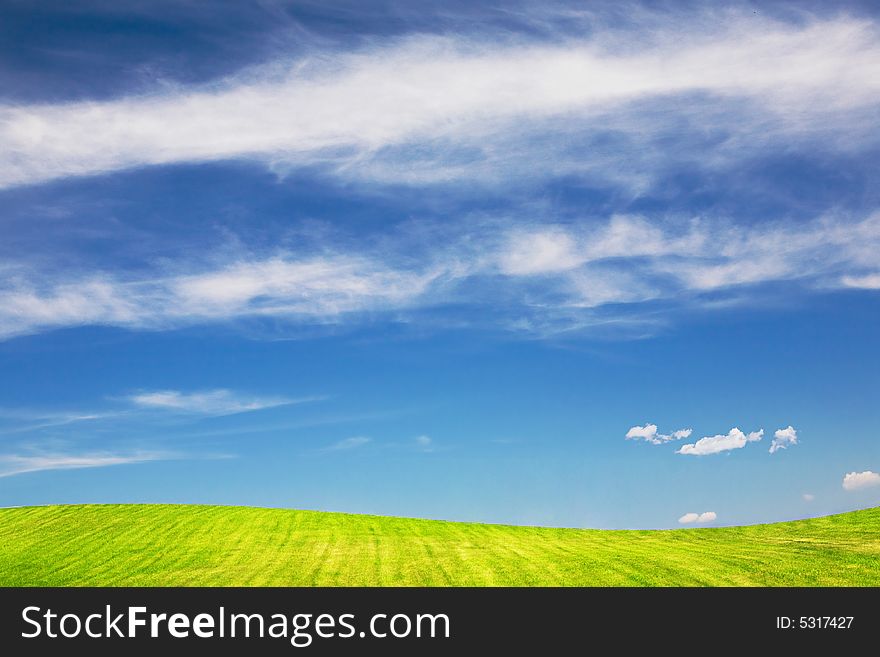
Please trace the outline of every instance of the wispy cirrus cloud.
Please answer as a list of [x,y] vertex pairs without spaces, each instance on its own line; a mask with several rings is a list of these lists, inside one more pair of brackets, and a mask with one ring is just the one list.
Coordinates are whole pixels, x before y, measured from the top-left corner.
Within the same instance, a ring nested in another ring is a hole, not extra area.
[[87,468],[95,468],[140,463],[178,458],[169,453],[142,451],[123,453],[109,451],[73,452],[50,452],[11,454],[0,454],[0,478],[26,473],[51,470],[63,470]]
[[362,240],[359,247],[344,254],[334,242],[321,247],[322,255],[286,251],[164,265],[165,273],[59,272],[50,276],[21,264],[0,284],[0,338],[71,326],[104,325],[143,329],[161,329],[198,324],[278,318],[292,325],[333,325],[391,318],[412,322],[419,310],[479,306],[481,318],[503,328],[551,333],[598,321],[638,320],[640,304],[659,301],[699,306],[700,296],[745,290],[773,282],[797,282],[803,289],[840,287],[848,276],[872,266],[880,243],[880,213],[861,218],[824,216],[809,222],[743,226],[716,219],[667,220],[628,215],[586,221],[579,225],[539,225],[521,221],[512,228],[493,218],[475,226],[458,224],[447,227],[445,248],[430,241],[416,245],[404,239]]
[[401,271],[367,258],[355,256],[337,256],[292,261],[279,258],[235,264],[217,271],[181,276],[173,281],[171,287],[174,296],[196,314],[223,316],[246,310],[256,314],[283,314],[313,316],[332,316],[366,309],[391,308],[405,304],[424,291],[437,274],[430,271]]
[[310,401],[319,398],[291,399],[279,397],[266,397],[252,396],[225,389],[191,392],[187,393],[176,390],[143,391],[129,396],[128,401],[140,408],[210,415],[228,415],[256,411]]
[[362,447],[372,442],[371,438],[363,436],[356,436],[344,439],[322,449],[321,451],[326,451],[330,452],[337,451],[348,451]]
[[0,312],[0,336],[30,333],[36,328],[48,329],[67,326],[102,325],[154,329],[208,322],[218,322],[250,317],[286,317],[299,322],[331,323],[344,314],[387,311],[412,306],[438,274],[434,272],[398,270],[377,261],[357,256],[335,256],[324,258],[289,258],[272,257],[230,264],[176,276],[131,280],[103,273],[87,275],[77,282],[39,283],[17,275],[0,294],[4,307]]
[[[559,226],[549,233],[547,227],[536,227],[533,231],[517,229],[513,243],[499,252],[500,271],[519,276],[568,272],[608,272],[614,281],[615,270],[621,277],[633,275],[628,269],[616,270],[612,263],[629,260],[639,264],[638,281],[644,290],[653,288],[653,296],[662,296],[674,289],[698,292],[771,281],[800,279],[825,275],[829,277],[823,285],[838,286],[832,278],[838,267],[857,269],[870,266],[869,245],[880,244],[880,214],[873,213],[863,219],[852,222],[829,216],[798,226],[781,224],[750,227],[696,217],[690,222],[670,224],[637,216],[614,215],[604,224],[591,224],[576,228]],[[518,265],[510,269],[510,258]],[[835,246],[840,250],[830,251],[828,246]]]
[[[191,426],[191,421],[263,410],[325,399],[321,396],[295,398],[249,394],[225,389],[183,391],[166,389],[150,391],[145,390],[126,396],[105,398],[104,404],[112,404],[111,409],[91,412],[55,412],[30,409],[0,409],[0,417],[10,424],[0,428],[1,436],[31,433],[37,436],[25,442],[7,442],[6,449],[0,452],[0,477],[4,477],[39,471],[93,468],[166,460],[189,459],[222,459],[235,457],[225,452],[205,451],[203,445],[185,452],[179,450],[191,436],[192,430],[176,436],[173,427],[185,416],[184,425]],[[248,426],[235,428],[236,433],[248,433]],[[174,442],[174,449],[166,449],[170,441]],[[86,428],[77,425],[88,422]]]
[[[147,94],[99,101],[0,106],[0,188],[72,176],[102,174],[144,165],[245,159],[258,161],[279,172],[304,166],[376,186],[461,181],[502,185],[511,194],[527,180],[581,176],[604,179],[623,196],[681,162],[705,174],[727,161],[742,164],[804,141],[825,149],[863,150],[880,141],[872,114],[880,100],[878,26],[870,19],[810,17],[789,23],[743,10],[652,12],[642,8],[625,22],[615,13],[565,7],[560,15],[583,22],[584,29],[559,29],[560,7],[519,11],[522,32],[465,30],[457,36],[413,35],[363,42],[357,47],[306,52],[194,88],[178,85]],[[374,239],[359,233],[319,242],[310,248],[210,253],[138,268],[53,271],[35,262],[8,263],[0,287],[0,339],[64,327],[99,325],[156,330],[211,323],[276,321],[283,327],[352,325],[377,319],[438,325],[480,322],[521,333],[548,335],[613,327],[615,336],[646,335],[665,322],[661,307],[700,308],[704,297],[728,294],[732,290],[793,281],[804,287],[877,289],[875,254],[880,247],[880,216],[869,208],[849,213],[823,208],[813,218],[767,217],[749,224],[714,213],[664,216],[609,212],[601,216],[454,216],[444,217],[442,240]],[[436,310],[480,308],[465,318]]]
[[122,417],[126,411],[71,411],[67,412],[30,409],[15,409],[1,408],[0,413],[0,435],[6,435],[58,428],[77,424],[83,422],[99,422],[105,420]]
[[[338,176],[388,178],[406,183],[405,170],[413,182],[471,178],[495,169],[497,176],[530,169],[536,136],[559,151],[552,120],[564,117],[568,131],[589,133],[617,117],[618,129],[645,144],[644,128],[656,124],[655,133],[670,127],[656,107],[667,103],[674,117],[686,114],[680,99],[705,97],[727,103],[728,112],[717,112],[720,121],[739,126],[739,133],[768,136],[775,132],[860,132],[854,113],[877,101],[880,89],[875,72],[880,56],[876,27],[871,21],[843,18],[784,23],[746,12],[690,12],[630,24],[627,30],[594,30],[587,35],[559,34],[554,40],[494,33],[464,37],[414,35],[350,51],[317,51],[288,62],[275,62],[196,89],[179,88],[112,100],[0,107],[0,187],[27,184],[68,176],[91,175],[144,165],[231,159],[255,159],[274,167],[321,164]],[[487,146],[503,136],[508,145],[498,158]],[[589,166],[569,159],[571,167]],[[742,113],[748,106],[757,116]]]
[[860,289],[876,290],[880,290],[880,273],[872,273],[859,276],[844,276],[841,281],[844,287]]

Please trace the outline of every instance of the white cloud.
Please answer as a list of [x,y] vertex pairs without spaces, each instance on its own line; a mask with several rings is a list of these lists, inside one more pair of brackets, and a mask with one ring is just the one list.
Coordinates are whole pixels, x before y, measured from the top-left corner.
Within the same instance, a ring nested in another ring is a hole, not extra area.
[[656,424],[647,424],[643,426],[634,426],[627,431],[625,439],[642,439],[651,444],[657,445],[681,439],[687,438],[692,434],[692,429],[681,429],[674,431],[670,434],[659,434]]
[[288,261],[280,258],[236,264],[218,271],[176,278],[172,285],[173,296],[190,313],[208,316],[248,313],[259,314],[283,314],[313,316],[330,316],[367,309],[398,306],[421,294],[434,277],[432,273],[420,274],[392,269],[367,259],[352,256],[313,258],[300,261]]
[[876,486],[880,486],[880,474],[872,471],[865,471],[861,472],[851,472],[844,475],[842,485],[845,490],[852,491]]
[[[843,18],[784,24],[747,13],[720,21],[714,13],[693,14],[686,20],[678,13],[665,24],[655,20],[643,28],[617,32],[597,29],[594,40],[562,38],[552,45],[507,38],[462,39],[416,36],[349,53],[313,53],[288,65],[274,61],[263,73],[251,69],[227,80],[194,89],[181,88],[112,100],[0,106],[0,186],[26,184],[64,176],[93,174],[149,164],[252,158],[266,163],[336,161],[339,174],[355,172],[396,148],[448,143],[478,147],[489,136],[502,132],[512,140],[529,135],[535,125],[558,116],[600,124],[641,100],[703,95],[729,101],[734,109],[750,103],[769,115],[782,117],[789,129],[812,123],[849,130],[844,112],[874,104],[880,92],[876,69],[880,54],[876,27],[871,21]],[[473,176],[474,168],[456,164],[440,172],[444,176]],[[628,130],[636,135],[647,123],[636,119]],[[684,111],[679,97],[671,106],[673,116]],[[527,153],[522,164],[533,160]]]
[[815,500],[815,495],[810,493],[805,493],[802,495],[802,499],[806,502],[811,502]]
[[188,393],[173,390],[166,390],[142,392],[129,396],[128,400],[140,407],[212,415],[227,415],[259,410],[301,402],[306,400],[295,400],[273,397],[257,397],[242,395],[226,389],[211,390]]
[[647,424],[643,426],[637,425],[629,429],[626,434],[626,439],[644,439],[650,442],[655,438],[658,430],[657,425],[653,424]]
[[169,455],[155,452],[137,452],[125,454],[106,452],[90,452],[81,454],[59,453],[29,454],[0,454],[0,478],[31,472],[54,470],[93,468],[137,463],[160,460],[171,458]]
[[324,449],[324,451],[342,451],[354,449],[361,447],[371,442],[371,438],[361,436],[357,436],[344,439]]
[[779,280],[792,280],[811,277],[822,277],[824,286],[836,287],[841,283],[832,279],[833,270],[865,267],[870,263],[870,246],[875,247],[880,241],[880,213],[875,213],[848,225],[831,216],[818,218],[801,233],[794,227],[775,226],[762,229],[700,224],[693,228],[684,245],[667,250],[671,258],[660,259],[650,265],[655,272],[673,277],[683,288],[694,291],[707,291]]
[[7,282],[6,290],[0,285],[0,338],[58,327],[100,324],[125,327],[158,328],[250,317],[285,317],[303,322],[330,322],[347,313],[389,311],[402,307],[412,307],[441,274],[450,275],[448,270],[407,271],[395,269],[377,261],[357,256],[326,256],[296,259],[276,257],[229,264],[197,273],[130,281],[95,276],[74,282],[60,282],[55,285],[32,285],[18,277]]
[[[475,226],[463,222],[447,234],[447,247],[423,239],[423,251],[413,253],[412,243],[399,236],[377,243],[361,242],[360,251],[341,254],[339,244],[318,244],[319,255],[282,252],[260,257],[238,255],[224,262],[205,253],[206,260],[166,264],[162,271],[134,276],[61,272],[50,275],[22,264],[0,279],[0,339],[62,327],[100,325],[156,330],[205,323],[281,318],[286,324],[327,326],[367,320],[377,315],[409,321],[416,311],[453,305],[469,305],[492,311],[479,314],[504,327],[548,334],[607,322],[640,321],[638,313],[619,309],[650,300],[699,305],[699,294],[781,280],[802,280],[802,287],[840,286],[840,273],[865,267],[880,248],[880,212],[857,221],[828,216],[790,227],[777,225],[734,228],[728,221],[695,219],[685,222],[616,215],[605,221],[583,221],[579,226],[507,227],[498,219]],[[430,232],[432,224],[420,228]]]
[[678,522],[682,524],[705,523],[711,522],[717,519],[717,514],[711,511],[707,511],[699,514],[692,512],[685,514],[678,519]]
[[72,425],[82,422],[96,422],[108,419],[121,417],[125,412],[49,412],[29,409],[13,410],[0,408],[0,419],[11,422],[14,426],[5,426],[0,429],[0,435],[5,435],[30,432],[50,428]]
[[841,280],[844,287],[875,290],[880,290],[880,273],[874,273],[861,276],[844,276]]
[[768,452],[772,454],[777,451],[798,444],[797,431],[790,424],[787,428],[776,430]]
[[[828,215],[796,226],[769,224],[747,227],[720,220],[694,218],[689,221],[648,221],[643,217],[615,215],[605,222],[585,221],[575,227],[558,225],[514,228],[496,250],[499,272],[509,277],[500,283],[512,295],[520,294],[524,305],[532,305],[546,318],[549,308],[587,309],[608,304],[628,304],[657,299],[679,299],[690,295],[784,280],[803,280],[807,286],[833,287],[840,284],[835,272],[863,267],[873,261],[873,255],[880,246],[880,212],[854,221]],[[543,294],[531,281],[521,282],[537,273],[543,274]],[[491,266],[482,265],[467,273],[472,276],[492,272]],[[484,245],[476,251],[483,252],[492,247]]]
[[[94,323],[111,323],[117,325],[136,323],[142,318],[135,290],[127,290],[116,281],[96,279],[87,279],[72,283],[61,283],[41,293],[25,283],[0,291],[0,295],[4,308],[0,313],[0,334],[11,335],[31,331],[38,327],[73,326]],[[126,292],[135,292],[134,296]]]
[[500,270],[506,275],[527,275],[553,273],[575,269],[584,263],[587,258],[585,254],[577,252],[576,244],[569,234],[560,230],[552,231],[542,230],[542,231],[514,233],[509,238],[509,243],[500,255]]
[[763,429],[758,431],[745,434],[738,428],[732,428],[727,435],[723,434],[701,438],[696,443],[683,445],[676,453],[703,456],[743,448],[750,442],[760,441],[763,436]]
[[415,438],[415,442],[419,449],[423,451],[433,451],[434,447],[434,443],[431,437],[425,435],[421,435]]

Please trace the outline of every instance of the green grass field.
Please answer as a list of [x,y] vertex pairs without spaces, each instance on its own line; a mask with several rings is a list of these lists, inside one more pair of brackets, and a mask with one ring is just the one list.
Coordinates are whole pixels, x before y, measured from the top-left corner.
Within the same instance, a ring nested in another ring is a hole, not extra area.
[[574,530],[463,523],[260,508],[162,505],[87,505],[0,509],[0,585],[204,586],[357,586],[628,585],[642,586],[753,585],[787,586],[880,585],[880,508],[800,521],[744,527],[649,531]]

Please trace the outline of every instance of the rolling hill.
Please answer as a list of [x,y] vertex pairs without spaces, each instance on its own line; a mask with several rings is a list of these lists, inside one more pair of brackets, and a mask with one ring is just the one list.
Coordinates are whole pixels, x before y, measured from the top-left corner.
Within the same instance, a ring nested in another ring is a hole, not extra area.
[[880,585],[880,508],[792,522],[741,527],[670,530],[576,530],[450,522],[306,511],[237,507],[170,505],[76,505],[0,509],[0,586],[94,586],[564,586],[795,586]]

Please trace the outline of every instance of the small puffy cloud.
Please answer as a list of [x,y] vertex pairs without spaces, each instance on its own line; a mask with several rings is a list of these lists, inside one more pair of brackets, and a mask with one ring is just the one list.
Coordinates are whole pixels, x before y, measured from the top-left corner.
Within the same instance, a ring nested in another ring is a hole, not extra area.
[[802,499],[806,502],[811,502],[815,500],[815,495],[810,493],[805,493],[802,495]]
[[643,426],[632,426],[627,432],[625,438],[628,439],[644,439],[650,442],[653,441],[657,434],[658,428],[656,424],[647,424]]
[[188,413],[198,413],[210,415],[227,415],[270,408],[294,403],[298,400],[269,397],[244,396],[225,389],[217,389],[190,393],[173,390],[164,390],[138,393],[128,397],[129,401],[140,407]]
[[664,434],[658,433],[658,427],[654,424],[646,424],[643,426],[633,426],[627,431],[625,439],[641,439],[651,444],[657,445],[666,443],[671,441],[683,439],[688,437],[692,434],[692,429],[680,429],[675,431],[670,434]]
[[845,490],[852,491],[871,487],[880,486],[880,474],[872,471],[865,471],[861,472],[851,472],[844,475],[842,485]]
[[677,520],[681,524],[707,523],[717,520],[717,514],[712,511],[708,511],[699,514],[694,512],[686,513]]
[[684,445],[675,453],[700,456],[724,452],[745,447],[750,442],[760,441],[763,436],[763,429],[745,434],[740,429],[735,427],[726,434],[704,437],[694,443]]
[[798,443],[797,431],[790,424],[787,428],[776,430],[768,452],[772,454],[779,450],[785,449]]
[[419,449],[426,452],[433,451],[433,446],[434,446],[432,438],[426,435],[421,435],[415,438],[415,442]]
[[341,451],[354,449],[365,445],[372,441],[369,437],[357,436],[344,439],[328,447],[326,447],[324,451]]

